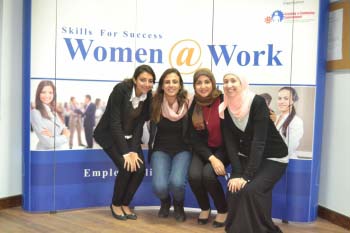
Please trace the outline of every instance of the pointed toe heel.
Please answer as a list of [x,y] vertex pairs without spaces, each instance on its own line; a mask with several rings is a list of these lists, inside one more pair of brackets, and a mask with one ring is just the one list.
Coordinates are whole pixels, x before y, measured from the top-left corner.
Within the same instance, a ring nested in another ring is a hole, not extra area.
[[221,222],[215,221],[213,223],[213,227],[216,228],[224,227],[225,226],[225,222]]
[[137,215],[134,213],[130,214],[126,214],[127,219],[133,220],[137,220]]
[[208,223],[211,212],[211,209],[209,209],[208,217],[206,218],[199,218],[197,219],[197,223],[200,225],[204,225]]
[[197,222],[199,225],[204,225],[208,223],[209,219],[210,218],[205,219],[201,219],[199,218],[198,217]]
[[119,215],[114,212],[112,205],[110,205],[111,212],[113,217],[119,220],[125,221],[126,219],[127,221],[127,216],[123,214],[124,215]]

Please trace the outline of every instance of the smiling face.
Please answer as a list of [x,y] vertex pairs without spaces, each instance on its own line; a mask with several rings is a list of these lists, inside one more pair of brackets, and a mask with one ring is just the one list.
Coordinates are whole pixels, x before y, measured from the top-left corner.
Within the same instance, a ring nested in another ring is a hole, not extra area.
[[230,74],[227,74],[223,79],[223,85],[224,93],[229,97],[234,97],[241,93],[242,91],[242,87],[240,79],[234,75]]
[[49,105],[52,101],[54,97],[54,91],[52,87],[50,86],[44,86],[40,93],[40,101],[44,104]]
[[162,89],[164,92],[165,97],[176,97],[176,96],[180,90],[181,89],[180,78],[176,73],[169,73],[164,79],[162,87]]
[[209,96],[213,89],[213,86],[211,81],[208,76],[202,75],[200,76],[199,76],[195,83],[195,86],[194,86],[196,94],[203,98]]
[[279,111],[282,113],[286,113],[290,111],[290,108],[294,103],[293,99],[292,101],[292,96],[290,91],[288,90],[280,90],[278,94],[278,98],[277,102]]
[[135,92],[136,96],[139,96],[143,94],[147,94],[151,89],[152,91],[153,86],[154,82],[153,84],[154,79],[152,75],[150,73],[146,72],[142,72],[138,77],[137,75],[136,79],[133,79],[133,81],[135,85]]

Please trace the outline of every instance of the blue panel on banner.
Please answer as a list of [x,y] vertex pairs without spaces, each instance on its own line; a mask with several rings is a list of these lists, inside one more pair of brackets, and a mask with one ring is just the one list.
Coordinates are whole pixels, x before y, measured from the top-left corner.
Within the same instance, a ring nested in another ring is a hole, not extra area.
[[55,173],[54,164],[48,164],[46,165],[32,165],[31,167],[32,171],[31,180],[31,184],[34,186],[42,185],[43,186],[54,185],[54,177]]
[[280,180],[276,185],[273,191],[273,207],[272,212],[273,217],[282,219],[290,221],[296,221],[305,222],[309,221],[309,208],[310,202],[309,198],[310,194],[310,184],[311,176],[310,172],[312,161],[310,160],[298,160],[290,159],[286,173]]
[[[48,153],[44,151],[32,151],[32,174],[31,178],[32,190],[32,211],[49,211],[54,209],[59,210],[97,206],[103,206],[109,204],[117,170],[106,154],[101,150],[89,150],[87,154],[80,150],[72,150],[70,151],[57,151]],[[277,218],[287,219],[291,221],[307,221],[308,212],[310,189],[310,176],[311,160],[290,160],[287,172],[276,185],[273,192],[273,216]],[[145,205],[155,206],[159,205],[159,200],[153,193],[151,179],[151,170],[146,163],[146,173],[143,182],[135,196],[132,205],[140,206]],[[185,202],[185,206],[198,208],[198,205],[189,186],[187,184]],[[220,181],[226,189],[226,181],[224,177],[220,177]],[[143,151],[145,155],[147,161],[147,151]]]
[[49,186],[34,186],[34,184],[31,188],[31,200],[30,198],[31,204],[30,209],[28,209],[28,210],[36,212],[43,212],[52,211],[56,210],[55,206],[54,197],[55,190],[53,185]]
[[80,208],[100,206],[105,206],[110,205],[112,193],[114,182],[107,182],[103,183],[97,183],[81,184],[61,185],[57,185],[55,189],[56,193],[55,201],[56,203],[56,209],[59,210],[75,209]]

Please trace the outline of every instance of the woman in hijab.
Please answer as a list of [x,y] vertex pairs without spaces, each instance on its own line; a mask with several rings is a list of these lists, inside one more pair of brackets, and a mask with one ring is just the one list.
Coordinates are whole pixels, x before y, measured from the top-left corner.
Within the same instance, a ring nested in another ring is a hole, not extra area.
[[241,232],[248,233],[276,233],[282,231],[273,222],[271,217],[272,195],[273,188],[276,183],[284,173],[287,166],[288,158],[288,148],[273,123],[269,116],[269,110],[263,97],[254,94],[248,87],[248,83],[246,79],[229,72],[223,77],[224,97],[224,101],[219,107],[219,114],[224,120],[223,136],[228,157],[231,163],[232,173],[228,185],[228,214],[225,231],[233,233]]
[[223,95],[221,91],[216,88],[216,82],[213,74],[208,68],[200,68],[194,73],[193,82],[195,96],[189,111],[191,138],[193,154],[189,172],[189,183],[199,205],[201,212],[197,220],[198,224],[202,225],[207,223],[209,219],[211,210],[209,196],[213,199],[214,205],[218,213],[213,223],[213,227],[223,227],[227,216],[227,205],[225,197],[225,193],[218,177],[226,175],[225,168],[229,162],[224,151],[222,139],[222,126],[218,111],[218,106],[223,100]]

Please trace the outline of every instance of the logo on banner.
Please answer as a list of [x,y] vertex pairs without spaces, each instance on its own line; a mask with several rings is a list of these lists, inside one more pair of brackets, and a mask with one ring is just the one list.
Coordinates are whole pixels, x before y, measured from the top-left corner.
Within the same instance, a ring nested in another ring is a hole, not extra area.
[[298,22],[307,22],[314,21],[316,15],[315,11],[302,11],[284,12],[280,10],[275,10],[269,15],[265,17],[264,22],[267,24],[285,23]]
[[278,10],[277,10],[273,12],[271,16],[267,16],[265,19],[265,22],[269,24],[270,23],[279,23],[283,21],[284,17],[284,15],[282,11]]

